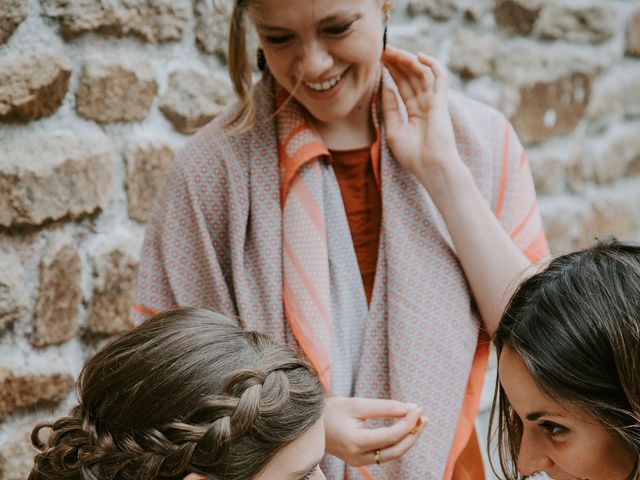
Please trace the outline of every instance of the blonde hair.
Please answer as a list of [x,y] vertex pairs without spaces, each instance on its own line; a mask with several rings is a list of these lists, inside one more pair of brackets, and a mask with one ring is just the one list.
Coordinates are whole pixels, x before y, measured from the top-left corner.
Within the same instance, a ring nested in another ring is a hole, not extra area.
[[[253,86],[252,76],[247,51],[245,16],[247,9],[258,0],[235,0],[231,16],[228,43],[228,69],[233,88],[238,99],[238,109],[234,116],[224,126],[231,127],[232,133],[242,133],[250,129],[255,121],[255,106],[252,100]],[[388,21],[391,8],[391,0],[383,0],[382,9],[385,25]],[[291,99],[290,95],[285,104]]]

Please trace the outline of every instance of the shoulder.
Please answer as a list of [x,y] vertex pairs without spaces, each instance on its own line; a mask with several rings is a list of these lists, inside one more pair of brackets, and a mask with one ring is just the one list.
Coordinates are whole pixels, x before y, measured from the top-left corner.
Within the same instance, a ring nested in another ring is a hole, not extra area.
[[454,125],[459,128],[467,128],[477,130],[486,135],[496,133],[496,129],[503,130],[508,121],[504,115],[495,108],[473,99],[457,91],[451,90],[449,93],[449,107]]
[[264,80],[256,84],[253,94],[253,99],[256,110],[256,117],[254,126],[246,131],[238,133],[228,126],[230,120],[234,118],[240,108],[237,102],[229,106],[213,120],[199,130],[187,141],[178,154],[173,167],[184,173],[202,170],[211,171],[215,170],[220,174],[233,170],[236,174],[248,169],[251,156],[260,153],[264,153],[265,148],[272,149],[275,156],[277,147],[272,111],[273,107],[269,92],[269,87]]

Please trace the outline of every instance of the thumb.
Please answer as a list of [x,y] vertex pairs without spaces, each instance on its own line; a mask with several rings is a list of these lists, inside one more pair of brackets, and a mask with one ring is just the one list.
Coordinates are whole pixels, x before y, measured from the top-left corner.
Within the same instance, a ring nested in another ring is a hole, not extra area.
[[396,94],[391,88],[384,86],[382,93],[382,109],[384,121],[388,131],[395,131],[395,129],[401,125],[402,119]]

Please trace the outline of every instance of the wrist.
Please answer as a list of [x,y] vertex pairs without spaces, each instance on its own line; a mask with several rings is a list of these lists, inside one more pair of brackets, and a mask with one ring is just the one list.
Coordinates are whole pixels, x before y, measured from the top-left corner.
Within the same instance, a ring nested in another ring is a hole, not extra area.
[[426,166],[416,173],[417,178],[435,201],[439,198],[462,193],[469,188],[469,182],[474,183],[473,178],[469,169],[456,152],[456,153],[446,160],[435,165]]

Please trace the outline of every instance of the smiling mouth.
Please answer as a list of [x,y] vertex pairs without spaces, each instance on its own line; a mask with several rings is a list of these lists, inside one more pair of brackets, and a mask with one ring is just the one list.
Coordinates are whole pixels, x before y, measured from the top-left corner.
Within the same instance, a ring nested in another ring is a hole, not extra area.
[[342,73],[328,80],[321,82],[303,82],[306,86],[314,91],[319,92],[323,92],[329,90],[335,86],[342,78],[345,72]]

